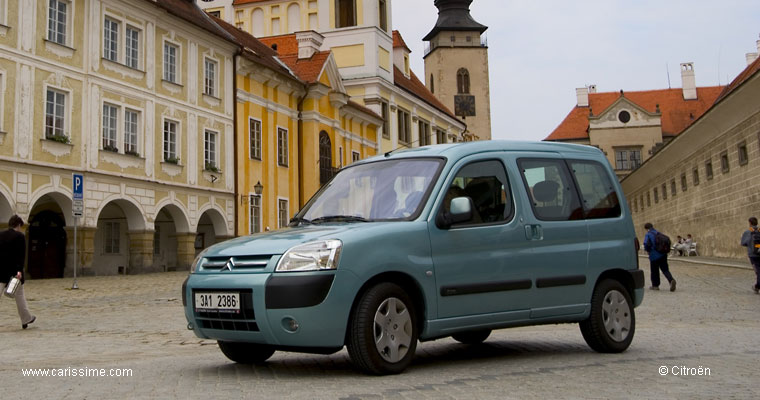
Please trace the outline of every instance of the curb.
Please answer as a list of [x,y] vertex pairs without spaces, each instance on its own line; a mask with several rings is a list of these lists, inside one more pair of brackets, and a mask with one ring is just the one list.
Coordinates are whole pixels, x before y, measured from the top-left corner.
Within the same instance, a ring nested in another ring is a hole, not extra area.
[[[680,257],[674,258],[668,257],[668,261],[676,261],[690,263],[695,264],[717,266],[739,269],[754,270],[750,265],[743,265],[737,262],[724,262],[717,260],[713,261],[709,261],[694,259],[696,257]],[[643,258],[648,260],[648,256],[639,254],[638,257]]]

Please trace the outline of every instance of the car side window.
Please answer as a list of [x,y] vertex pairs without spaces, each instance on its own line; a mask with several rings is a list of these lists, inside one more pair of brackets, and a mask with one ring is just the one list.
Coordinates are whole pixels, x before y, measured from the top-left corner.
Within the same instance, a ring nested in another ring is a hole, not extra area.
[[513,213],[512,195],[504,166],[500,161],[488,160],[469,164],[460,169],[446,192],[440,213],[449,213],[451,201],[455,198],[462,197],[468,197],[472,200],[473,208],[473,219],[457,225],[489,224],[505,222],[511,220]]
[[537,219],[550,221],[562,221],[583,219],[584,215],[575,188],[564,161],[555,159],[519,159],[518,163],[526,189],[531,201],[531,206]]
[[604,167],[600,163],[589,161],[579,161],[573,160],[569,162],[571,169],[579,188],[583,205],[587,219],[615,218],[621,216],[621,208],[619,200],[612,181]]

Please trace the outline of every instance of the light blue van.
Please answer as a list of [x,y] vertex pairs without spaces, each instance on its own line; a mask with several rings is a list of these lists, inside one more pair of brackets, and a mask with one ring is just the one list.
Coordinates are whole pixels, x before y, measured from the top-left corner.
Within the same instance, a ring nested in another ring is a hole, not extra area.
[[635,309],[643,300],[644,274],[638,267],[638,243],[625,197],[605,156],[596,148],[566,144],[488,141],[434,146],[394,152],[355,163],[341,171],[310,200],[286,229],[234,239],[208,248],[199,255],[182,290],[188,328],[201,338],[217,340],[226,357],[238,363],[262,363],[278,350],[330,354],[347,346],[351,359],[360,370],[374,374],[400,373],[411,363],[417,343],[450,336],[463,343],[484,342],[493,329],[539,324],[578,323],[586,343],[598,352],[621,352],[628,348],[635,333]]

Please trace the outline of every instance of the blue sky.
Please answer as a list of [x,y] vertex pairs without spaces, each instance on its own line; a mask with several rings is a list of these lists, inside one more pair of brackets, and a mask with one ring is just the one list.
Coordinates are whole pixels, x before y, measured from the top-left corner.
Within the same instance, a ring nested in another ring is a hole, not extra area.
[[[595,83],[599,92],[648,90],[668,88],[668,71],[672,88],[681,87],[680,62],[694,62],[697,86],[725,85],[746,67],[745,53],[758,51],[756,42],[760,37],[760,2],[756,0],[641,0],[631,1],[609,0],[474,0],[470,11],[477,21],[487,26],[491,93],[492,133],[494,139],[540,140],[548,136],[576,104],[575,88]],[[424,72],[422,39],[434,26],[438,14],[432,0],[405,0],[393,2],[393,28],[399,30],[412,51],[412,70],[422,79]]]

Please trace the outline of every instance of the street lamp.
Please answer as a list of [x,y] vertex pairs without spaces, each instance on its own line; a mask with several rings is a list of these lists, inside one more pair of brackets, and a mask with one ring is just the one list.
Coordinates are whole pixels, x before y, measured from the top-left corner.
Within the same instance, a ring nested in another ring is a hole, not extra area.
[[254,184],[254,191],[255,195],[259,196],[262,194],[263,190],[263,185],[262,185],[259,180],[255,186]]

